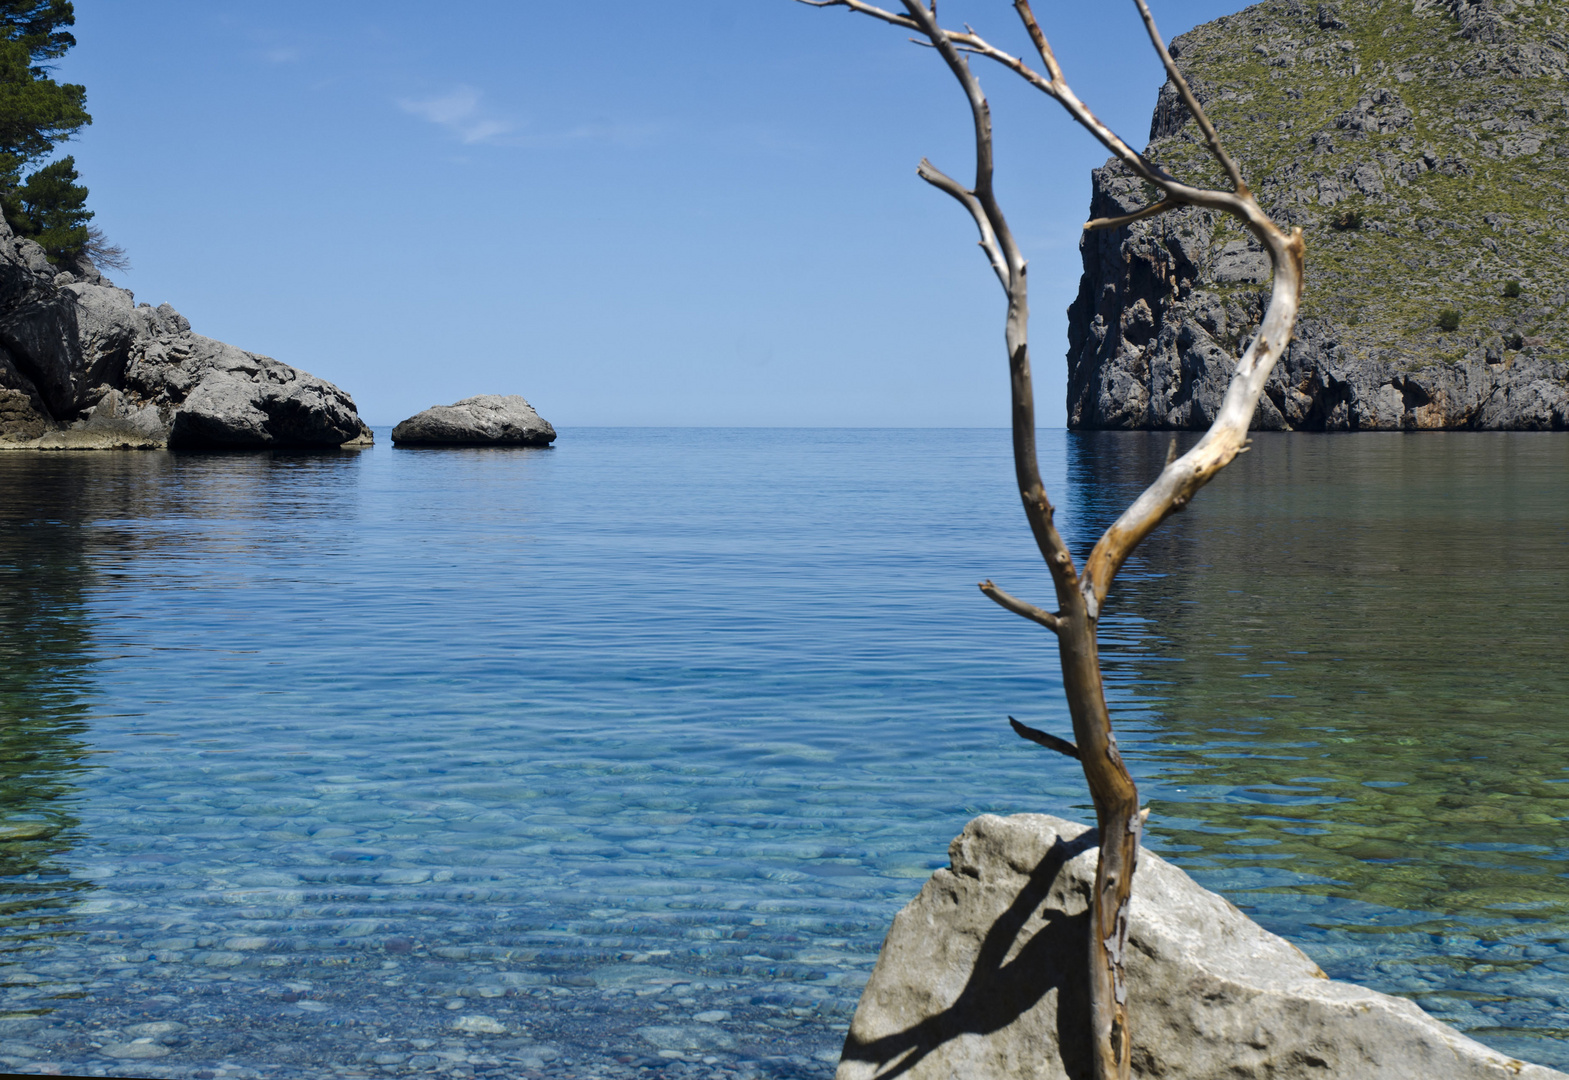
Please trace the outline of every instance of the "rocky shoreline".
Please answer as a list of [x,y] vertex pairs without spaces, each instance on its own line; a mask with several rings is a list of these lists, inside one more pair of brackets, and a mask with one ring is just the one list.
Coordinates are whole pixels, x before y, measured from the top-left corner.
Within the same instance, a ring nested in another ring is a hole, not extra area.
[[35,242],[17,236],[0,220],[0,449],[197,449],[201,450],[330,449],[370,445],[372,436],[349,395],[332,384],[275,360],[193,333],[187,320],[169,305],[136,304],[132,292],[116,287],[83,258],[67,269],[52,265]]

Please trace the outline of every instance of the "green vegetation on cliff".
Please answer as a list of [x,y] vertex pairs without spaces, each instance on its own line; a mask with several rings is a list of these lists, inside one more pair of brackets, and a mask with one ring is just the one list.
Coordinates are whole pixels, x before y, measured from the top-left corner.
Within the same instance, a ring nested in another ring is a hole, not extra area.
[[[1308,285],[1303,315],[1335,323],[1352,354],[1419,367],[1485,350],[1491,361],[1528,348],[1538,355],[1561,356],[1569,337],[1569,12],[1561,4],[1527,0],[1348,0],[1333,5],[1272,0],[1198,28],[1174,42],[1173,51],[1266,208],[1277,220],[1302,226],[1308,238]],[[1223,180],[1167,87],[1152,132],[1151,154],[1180,177],[1219,187]],[[1228,222],[1220,224],[1216,242],[1244,237]]]

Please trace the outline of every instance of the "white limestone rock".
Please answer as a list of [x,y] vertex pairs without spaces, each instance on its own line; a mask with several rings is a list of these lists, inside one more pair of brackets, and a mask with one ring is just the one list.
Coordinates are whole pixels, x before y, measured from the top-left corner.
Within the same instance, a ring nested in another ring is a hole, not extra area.
[[[951,868],[938,871],[896,918],[852,1022],[836,1080],[859,1080],[896,1075],[911,1080],[1079,1080],[1088,1076],[1087,915],[1098,854],[1094,832],[1082,825],[1042,815],[976,817],[950,845]],[[1132,899],[1128,972],[1135,1076],[1177,1080],[1567,1080],[1563,1073],[1509,1059],[1431,1018],[1409,1001],[1330,979],[1299,949],[1255,924],[1229,902],[1197,885],[1183,871],[1141,850]]]

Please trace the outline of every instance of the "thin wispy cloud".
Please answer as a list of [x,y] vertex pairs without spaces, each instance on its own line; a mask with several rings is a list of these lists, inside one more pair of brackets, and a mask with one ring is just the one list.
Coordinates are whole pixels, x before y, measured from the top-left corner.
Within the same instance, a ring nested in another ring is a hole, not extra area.
[[444,128],[465,145],[481,144],[530,148],[560,147],[565,145],[598,143],[630,148],[646,146],[665,133],[667,125],[657,122],[622,122],[607,118],[551,129],[541,129],[528,123],[502,119],[485,107],[483,92],[473,86],[459,85],[451,90],[428,98],[399,98],[395,102],[403,112]]
[[445,128],[465,144],[493,142],[499,137],[513,130],[513,124],[487,115],[481,107],[482,92],[470,86],[460,86],[444,94],[425,99],[399,99],[397,104],[404,112]]
[[302,58],[303,50],[296,46],[279,46],[265,49],[260,53],[263,60],[272,64],[288,64],[296,62]]

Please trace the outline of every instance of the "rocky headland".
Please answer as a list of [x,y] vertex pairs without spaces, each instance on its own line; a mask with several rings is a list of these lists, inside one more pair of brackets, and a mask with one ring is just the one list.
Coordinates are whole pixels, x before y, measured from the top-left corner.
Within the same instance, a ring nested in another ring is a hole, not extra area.
[[188,321],[168,305],[137,304],[131,292],[114,286],[85,258],[65,267],[51,264],[35,242],[17,236],[0,220],[0,449],[319,449],[370,444],[371,435],[349,396],[332,384],[276,361],[192,332]]
[[[1569,24],[1560,5],[1511,0],[1272,0],[1196,28],[1174,40],[1171,51],[1265,209],[1281,224],[1302,226],[1307,240],[1307,285],[1295,342],[1271,377],[1253,424],[1265,430],[1562,429],[1569,427]],[[1211,424],[1236,362],[1262,311],[1270,265],[1260,246],[1229,216],[1186,208],[1121,229],[1084,235],[1081,289],[1069,312],[1069,427],[1201,429]],[[1147,154],[1181,179],[1224,186],[1170,83],[1157,99]],[[1090,217],[1120,215],[1158,201],[1154,191],[1114,162],[1094,172]]]

